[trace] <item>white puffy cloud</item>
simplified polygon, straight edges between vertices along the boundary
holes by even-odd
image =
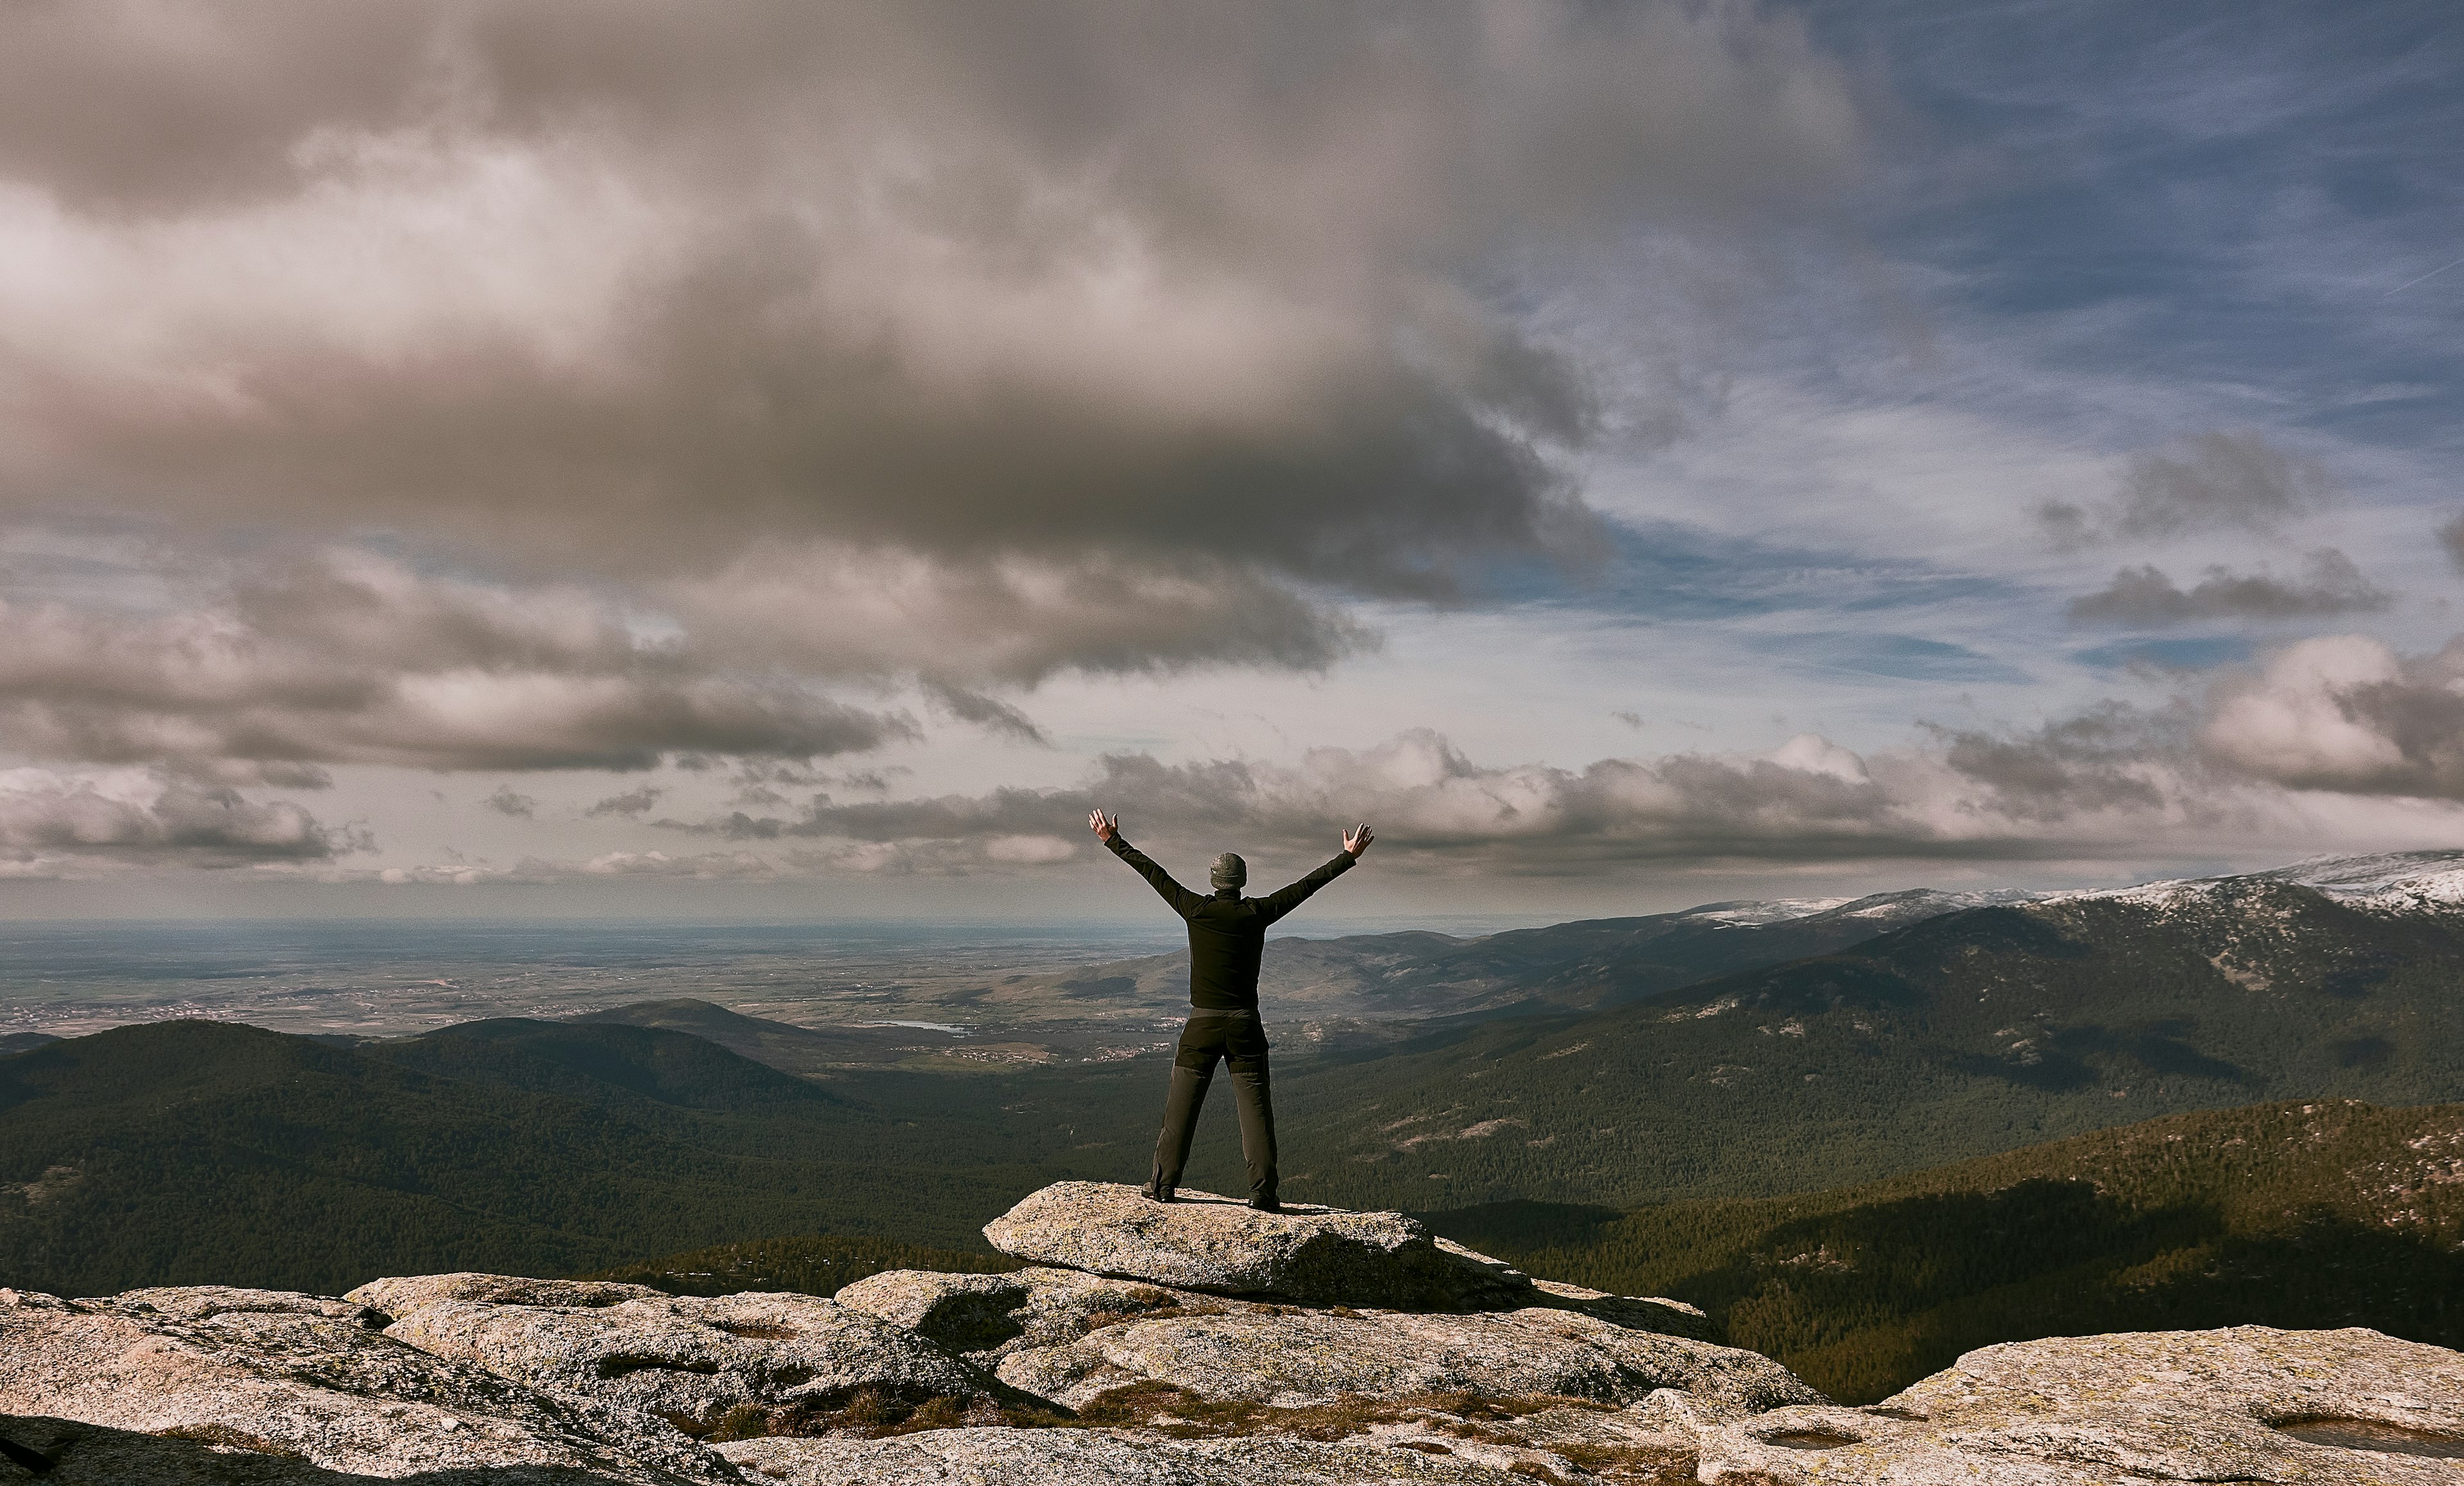
[[[171,865],[214,867],[323,861],[365,844],[356,833],[327,827],[290,801],[251,801],[232,789],[140,768],[68,773],[37,768],[0,769],[0,863],[12,863],[12,875],[55,875],[113,868]]]
[[[2405,657],[2373,637],[2351,635],[2306,640],[2275,654],[2257,673],[2220,686],[2200,738],[2212,754],[2255,776],[2296,789],[2464,799],[2464,636],[2428,656]]]
[[[672,639],[636,637],[609,606],[569,586],[510,590],[429,575],[362,553],[335,552],[251,570],[222,593],[177,612],[148,616],[52,604],[0,604],[0,740],[24,754],[101,762],[170,761],[206,769],[246,764],[272,783],[313,783],[299,772],[316,764],[370,763],[448,769],[645,768],[671,751],[795,758],[869,749],[914,732],[904,717],[853,708],[770,667],[725,667]]]

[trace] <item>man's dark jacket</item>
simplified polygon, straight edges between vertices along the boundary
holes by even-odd
[[[1243,899],[1235,888],[1221,889],[1210,896],[1190,891],[1116,833],[1108,843],[1113,852],[1141,874],[1188,925],[1192,963],[1192,1005],[1200,1010],[1257,1010],[1261,960],[1266,929],[1290,912],[1321,887],[1355,864],[1356,858],[1345,851],[1303,879],[1263,899]]]

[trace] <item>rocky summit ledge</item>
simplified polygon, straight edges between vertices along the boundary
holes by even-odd
[[[1040,1190],[985,1227],[985,1238],[1004,1253],[1036,1263],[1219,1295],[1270,1298],[1302,1303],[1425,1311],[1463,1311],[1613,1299],[1579,1287],[1542,1284],[1504,1262],[1433,1235],[1419,1222],[1396,1212],[1355,1212],[1296,1202],[1272,1214],[1213,1193],[1184,1190],[1172,1204],[1151,1202],[1133,1185],[1065,1181]],[[1682,1334],[1698,1334],[1701,1312],[1674,1301],[1641,1300],[1625,1308],[1624,1324],[1650,1323]]]
[[[1128,1189],[1071,1182],[1037,1193],[994,1226],[998,1242],[1045,1261],[1010,1275],[881,1274],[826,1298],[781,1293],[686,1299],[633,1285],[466,1273],[377,1279],[341,1299],[218,1286],[157,1288],[80,1300],[0,1288],[0,1486],[330,1486],[383,1480],[458,1486],[1323,1486],[1365,1480],[1482,1486],[1698,1481],[1732,1486],[2119,1483],[2167,1480],[2464,1486],[2464,1355],[2365,1331],[2232,1330],[2057,1339],[1989,1347],[1874,1408],[1833,1407],[1773,1360],[1684,1334],[1685,1308],[1536,1280],[1429,1235],[1401,1215],[1311,1209],[1264,1215],[1216,1198],[1156,1211]]]

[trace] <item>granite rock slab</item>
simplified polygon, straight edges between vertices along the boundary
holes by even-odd
[[[1167,1383],[1209,1399],[1296,1409],[1351,1395],[1383,1399],[1459,1391],[1502,1398],[1561,1396],[1623,1406],[1661,1389],[1676,1389],[1719,1411],[1735,1413],[1824,1401],[1820,1395],[1776,1362],[1753,1352],[1619,1326],[1593,1317],[1549,1308],[1472,1313],[1354,1312],[1241,1306],[1213,1315],[1186,1315],[1106,1325],[1064,1345],[1013,1351],[997,1364],[1001,1380],[1074,1409],[1113,1388],[1143,1382]]]
[[[904,1398],[1017,1396],[990,1375],[908,1329],[817,1296],[754,1292],[716,1299],[653,1295],[577,1307],[443,1299],[394,1321],[385,1335],[439,1357],[453,1359],[557,1396],[577,1397],[671,1421],[689,1431],[710,1431],[739,1406],[839,1406],[862,1389]]]
[[[1173,1204],[1152,1203],[1125,1184],[1064,1181],[1033,1192],[982,1231],[996,1249],[1035,1263],[1176,1288],[1237,1296],[1270,1296],[1299,1302],[1419,1310],[1463,1310],[1529,1302],[1533,1281],[1502,1262],[1435,1238],[1422,1225],[1399,1213],[1364,1213],[1296,1203],[1271,1214],[1228,1198],[1185,1190]]]
[[[534,1480],[662,1486],[735,1481],[726,1461],[656,1418],[558,1400],[471,1365],[431,1355],[375,1330],[376,1317],[356,1303],[290,1293],[201,1287],[79,1301],[0,1288],[0,1415],[13,1416],[5,1437],[59,1461],[44,1482],[88,1476],[127,1481],[206,1457],[224,1462],[208,1480],[271,1479],[415,1477],[426,1483]]]
[[[2251,1326],[2199,1332],[2132,1333],[2005,1344],[1966,1354],[1952,1366],[1869,1409],[1791,1408],[1712,1425],[1698,1435],[1701,1481],[1740,1486],[1933,1486],[1984,1481],[2020,1486],[2160,1480],[2315,1483],[2319,1486],[2456,1486],[2464,1481],[2464,1354],[2361,1329],[2289,1331]]]

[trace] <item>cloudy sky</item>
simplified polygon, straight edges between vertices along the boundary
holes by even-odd
[[[1355,913],[1582,912],[1906,885],[2097,882],[2464,839],[2464,32],[2439,0],[1994,0],[935,5],[21,0],[0,71],[0,914],[218,910],[1127,914],[1142,889],[1085,838],[1092,804],[1175,865],[1243,848],[1267,878],[1314,865],[1354,819],[1380,832]]]

